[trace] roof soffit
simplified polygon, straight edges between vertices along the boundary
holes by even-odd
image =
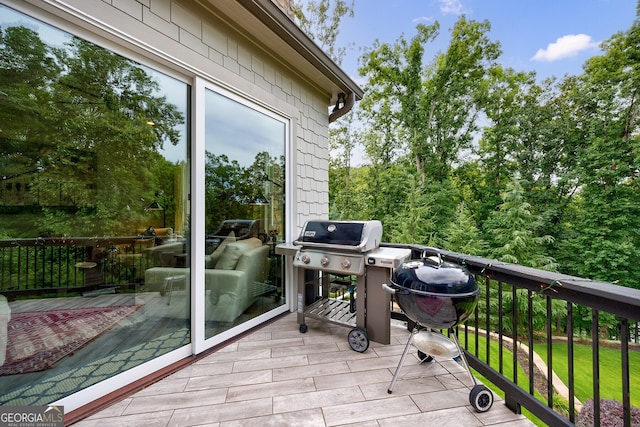
[[[272,0],[197,0],[201,7],[221,20],[247,38],[295,73],[320,89],[334,96],[339,92],[353,93],[356,99],[362,99],[363,90],[309,38],[300,29]],[[194,1],[179,1],[185,8],[193,9]]]

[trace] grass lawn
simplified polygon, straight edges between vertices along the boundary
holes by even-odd
[[[502,357],[503,359],[502,374],[512,381],[514,377],[513,353],[504,347]],[[490,365],[496,370],[500,372],[499,359],[499,347],[498,342],[490,341]],[[484,377],[474,370],[472,370],[474,377],[491,389],[494,394],[504,399],[504,392]],[[522,367],[518,364],[516,367],[517,371],[517,382],[520,387],[528,392],[529,388],[529,379]],[[486,360],[486,339],[482,336],[478,336],[478,357],[482,360]],[[522,413],[530,420],[538,426],[547,426],[539,420],[525,408],[522,408]],[[469,345],[466,350],[473,354],[476,354],[475,347],[475,335],[469,332]],[[539,400],[546,403],[546,399],[538,391],[534,391],[535,397]],[[464,333],[460,333],[459,340],[461,347],[465,348],[465,340]]]
[[[621,364],[620,351],[615,349],[600,347],[600,394],[602,398],[622,400],[621,385]],[[574,389],[577,398],[582,402],[593,396],[593,385],[591,376],[592,368],[592,346],[574,344]],[[640,352],[630,351],[629,355],[631,404],[636,407],[640,406]],[[559,343],[553,343],[553,369],[563,382],[568,385],[567,362],[567,344]],[[513,353],[503,347],[503,359],[502,374],[513,381]],[[499,372],[499,349],[498,342],[490,341],[490,365]],[[529,391],[529,383],[528,376],[518,364],[517,369],[517,381],[519,386],[525,390]],[[478,357],[482,360],[486,360],[486,339],[481,335],[478,339]],[[475,371],[474,375],[480,381],[490,387],[495,394],[504,398],[504,393]],[[543,344],[535,344],[534,349],[546,363],[547,347]],[[469,344],[467,348],[470,353],[475,354],[475,337],[474,333],[469,333]],[[523,414],[538,425],[545,425],[523,407]],[[535,390],[535,397],[546,404],[547,399]],[[465,338],[463,332],[459,337],[461,346],[465,348]]]
[[[600,397],[622,401],[622,375],[621,355],[619,350],[610,348],[599,347],[600,371]],[[592,361],[592,347],[588,345],[574,344],[574,388],[576,396],[582,403],[593,396]],[[630,391],[631,406],[640,407],[640,351],[629,351]],[[552,347],[553,370],[560,377],[563,382],[568,385],[568,345],[563,343],[554,343]],[[535,344],[534,349],[546,363],[547,355],[547,344]]]

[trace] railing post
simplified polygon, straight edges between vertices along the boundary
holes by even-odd
[[[573,423],[575,423],[575,398],[574,383],[575,385],[574,376],[574,358],[573,335],[574,331],[573,326],[573,305],[571,302],[567,302],[567,322],[568,352],[568,359],[567,363],[568,369],[568,373],[569,405],[569,420]]]
[[[623,421],[625,427],[631,427],[631,411],[629,373],[629,348],[628,344],[629,340],[629,326],[628,319],[622,319],[621,324],[621,334],[620,338],[621,344],[622,394],[623,412]]]
[[[598,310],[592,308],[592,359],[593,363],[592,367],[593,385],[594,420],[594,425],[600,425],[600,398],[599,375],[599,331]]]

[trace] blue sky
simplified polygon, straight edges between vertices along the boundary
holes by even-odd
[[[585,60],[601,53],[598,47],[599,42],[608,39],[615,33],[628,30],[636,17],[637,0],[355,0],[355,18],[344,18],[337,42],[338,46],[351,46],[341,66],[360,86],[364,83],[358,76],[357,69],[362,47],[370,47],[376,38],[382,42],[392,44],[402,35],[408,40],[414,35],[417,23],[431,24],[437,20],[440,24],[440,37],[427,47],[427,59],[431,60],[433,55],[446,49],[450,38],[450,30],[461,14],[472,20],[479,21],[487,20],[491,23],[490,40],[500,42],[503,53],[499,60],[503,66],[512,68],[518,71],[536,71],[539,79],[553,76],[562,77],[566,74],[574,75],[581,74]]]

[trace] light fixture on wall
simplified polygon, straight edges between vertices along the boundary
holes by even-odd
[[[342,92],[337,95],[337,98],[338,96],[334,109],[333,107],[332,113],[334,113],[342,108],[345,104],[346,100],[346,94]]]

